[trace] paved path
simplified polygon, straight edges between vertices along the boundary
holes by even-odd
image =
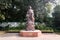
[[[60,40],[60,35],[53,33],[44,33],[41,35],[39,36],[41,37],[21,37],[17,34],[19,33],[6,33],[8,34],[0,35],[0,40]]]

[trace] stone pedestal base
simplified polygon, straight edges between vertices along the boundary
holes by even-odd
[[[36,37],[41,36],[41,31],[40,30],[36,30],[32,31],[21,30],[19,35],[23,37]]]

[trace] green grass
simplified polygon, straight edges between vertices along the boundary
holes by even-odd
[[[41,30],[43,34],[44,33],[53,33],[55,31],[51,30]]]
[[[19,30],[8,30],[7,33],[19,33],[21,31]]]

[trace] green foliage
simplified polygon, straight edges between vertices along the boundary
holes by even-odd
[[[58,5],[54,8],[54,12],[60,12],[60,5]]]
[[[4,31],[5,30],[3,26],[2,28],[0,25],[0,31]]]
[[[9,27],[9,30],[21,30],[25,29],[26,25],[25,27],[25,23],[24,26],[22,23],[17,26],[15,27]]]
[[[6,19],[5,21],[21,21],[22,20],[22,21],[26,21],[25,18],[27,18],[25,16],[26,15],[27,7],[28,5],[31,5],[33,8],[35,13],[35,16],[37,21],[37,17],[40,17],[38,15],[44,11],[45,11],[45,8],[44,8],[44,3],[43,3],[44,1],[43,0],[3,0],[3,1],[1,1],[0,3],[1,4],[0,7],[2,12],[6,12],[4,14]],[[42,1],[43,1],[43,2]],[[45,12],[44,12],[45,13]],[[42,19],[43,20],[43,19]]]
[[[44,17],[45,17],[47,12],[45,8],[46,6],[46,2],[43,0],[4,0],[0,2],[0,4],[1,12],[2,12],[4,16],[3,19],[5,18],[4,22],[5,20],[6,22],[11,21],[18,21],[23,22],[24,21],[25,23],[26,19],[26,14],[28,6],[29,5],[31,5],[34,11],[35,15],[35,21],[38,22],[36,21],[40,22],[44,22]],[[51,6],[47,4],[47,9],[50,9]]]
[[[45,4],[46,9],[47,13],[50,13],[52,8],[52,4],[49,2]]]
[[[8,31],[9,29],[9,25],[5,26],[5,29],[3,30]]]
[[[54,29],[51,27],[47,26],[44,24],[38,24],[34,26],[36,27],[35,28],[40,30],[44,33],[45,32],[46,33],[50,33],[54,32]]]
[[[44,30],[53,30],[53,28],[49,27],[48,27],[44,24],[39,24],[35,26],[37,28],[35,29]]]
[[[35,28],[41,30],[43,32],[53,32],[53,28],[49,27],[48,28],[45,24],[41,24],[37,23],[39,24],[35,24]],[[26,29],[26,25],[21,23],[19,26],[15,27],[9,27],[8,33],[9,32],[19,32],[21,30],[25,30]]]
[[[60,5],[57,5],[54,9],[53,18],[54,16],[54,24],[53,22],[54,26],[53,28],[55,29],[53,30],[60,30]]]

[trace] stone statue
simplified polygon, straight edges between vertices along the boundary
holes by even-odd
[[[29,6],[28,9],[26,16],[27,20],[26,25],[27,26],[26,29],[28,31],[33,30],[31,31],[35,30],[34,19],[35,21],[34,17],[34,13],[33,10],[31,6]]]

